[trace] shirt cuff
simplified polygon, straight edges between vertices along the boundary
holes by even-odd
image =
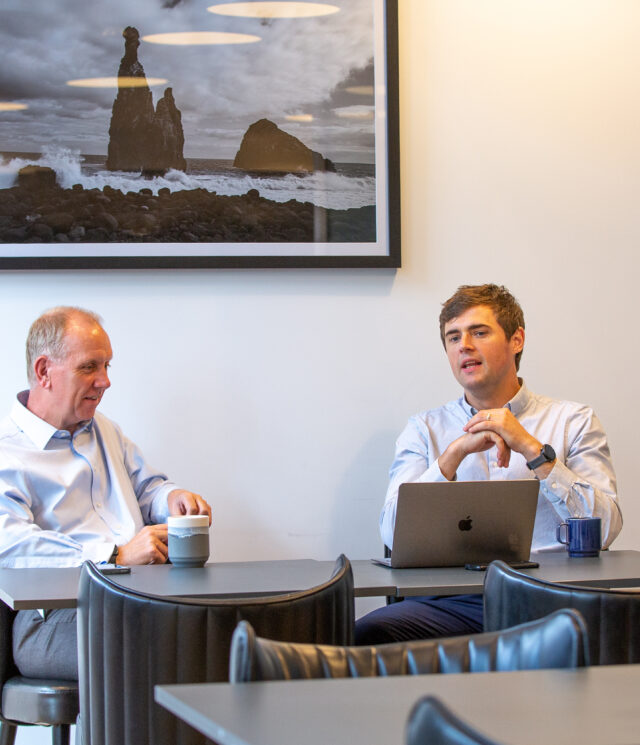
[[[438,459],[436,459],[429,467],[416,481],[419,482],[445,482],[449,481],[442,472],[439,465]],[[454,476],[453,481],[457,480],[457,474]]]
[[[173,491],[182,488],[172,482],[165,482],[157,491],[154,496],[150,511],[150,515],[152,523],[157,524],[166,522],[169,515],[168,498],[169,494]]]
[[[114,543],[114,541],[83,547],[82,558],[83,562],[89,560],[96,564],[101,564],[108,563],[114,548]]]
[[[544,496],[553,504],[566,504],[568,496],[572,487],[574,480],[572,472],[562,463],[557,459],[550,472],[545,479],[540,480],[540,488]]]

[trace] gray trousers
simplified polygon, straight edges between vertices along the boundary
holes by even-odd
[[[78,680],[77,630],[75,609],[57,609],[47,611],[44,620],[38,611],[27,610],[18,612],[13,622],[13,654],[16,665],[23,676],[34,678],[55,678],[67,680]]]

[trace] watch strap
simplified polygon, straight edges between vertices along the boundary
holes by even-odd
[[[551,462],[557,458],[554,450],[551,445],[545,444],[541,448],[540,454],[537,457],[526,463],[527,467],[531,470],[534,470],[545,463]]]

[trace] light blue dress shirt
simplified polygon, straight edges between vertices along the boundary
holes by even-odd
[[[168,494],[178,486],[147,464],[138,448],[122,434],[120,428],[106,417],[98,413],[71,436],[67,430],[58,430],[26,409],[28,390],[19,394],[10,415],[0,422],[0,565],[5,567],[76,566],[88,559],[97,562],[108,560],[115,544],[124,545],[147,524],[165,522],[168,515]]]
[[[547,478],[541,481],[532,545],[532,551],[566,550],[556,539],[556,526],[571,516],[599,516],[602,520],[603,547],[608,547],[622,529],[622,518],[616,495],[616,480],[606,436],[598,419],[591,408],[577,403],[552,399],[531,393],[522,381],[520,389],[507,406],[526,431],[544,444],[550,444],[556,452],[557,460]],[[437,408],[412,416],[396,443],[395,458],[390,470],[390,482],[380,518],[380,531],[383,542],[392,547],[398,492],[400,483],[446,481],[436,461],[452,441],[464,434],[463,427],[476,412],[463,397]],[[495,446],[487,451],[468,455],[457,468],[457,480],[506,480],[535,478],[521,454],[512,452],[509,466],[504,468],[497,466]]]

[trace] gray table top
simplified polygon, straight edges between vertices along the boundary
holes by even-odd
[[[381,745],[404,742],[405,724],[412,705],[422,696],[432,694],[444,701],[453,711],[490,737],[510,745],[539,745],[543,743],[561,743],[567,745],[637,745],[640,741],[640,708],[637,701],[640,684],[640,664],[566,670],[410,676],[355,679],[269,682],[265,683],[155,686],[155,698],[158,703],[221,745],[352,745],[358,743]]]
[[[243,562],[226,562],[207,564],[204,568],[179,569],[170,565],[132,566],[130,574],[118,574],[111,577],[118,584],[131,589],[162,596],[205,597],[209,596],[226,597],[270,595],[302,590],[325,582],[331,574],[334,562],[319,562],[312,560],[283,560],[277,561]],[[75,607],[77,603],[78,583],[81,567],[67,568],[42,568],[16,569],[0,568],[0,599],[14,609]]]
[[[566,551],[535,554],[530,557],[539,562],[540,567],[536,569],[518,570],[531,576],[554,582],[564,582],[579,585],[619,588],[640,586],[640,551],[623,550],[619,551],[603,551],[598,558],[571,558]],[[361,565],[366,562],[354,561],[354,572],[361,595],[367,595],[369,580],[374,591],[376,582],[381,580],[380,570],[387,573],[388,582],[396,587],[396,595],[403,596],[431,594],[442,595],[481,592],[485,573],[470,571],[460,567],[449,567],[414,569],[390,569],[372,565],[374,571]]]
[[[212,563],[198,569],[180,569],[170,566],[137,566],[131,568],[131,574],[113,576],[117,583],[129,588],[158,595],[201,597],[212,596],[219,597],[268,595],[303,590],[326,581],[330,575],[335,562],[308,560],[229,562]],[[391,569],[377,565],[368,560],[352,561],[356,596],[451,594],[481,592],[485,572],[472,572],[463,568]],[[539,555],[540,569],[525,570],[529,574],[558,582],[610,587],[640,586],[640,551],[606,551],[597,559],[570,559],[565,552]],[[0,599],[14,609],[76,607],[80,568],[44,568],[18,569],[0,568]]]

